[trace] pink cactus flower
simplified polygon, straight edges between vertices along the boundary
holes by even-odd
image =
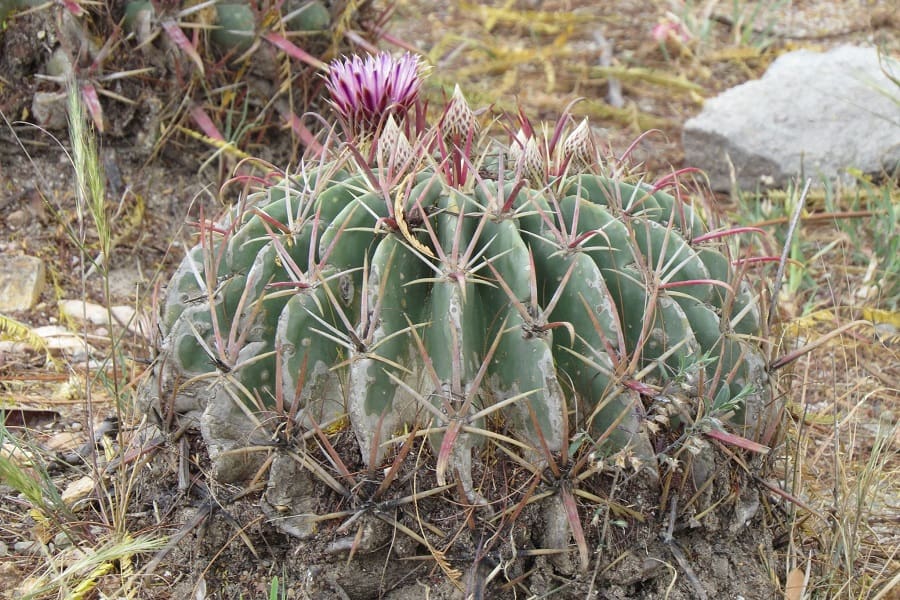
[[[691,40],[691,35],[680,21],[671,17],[667,17],[654,26],[651,32],[652,39],[657,42],[663,44],[672,42],[681,43],[686,43]]]
[[[415,103],[420,89],[423,66],[418,57],[409,53],[396,58],[387,53],[381,53],[375,56],[354,56],[336,60],[331,63],[326,79],[326,85],[331,97],[331,102],[352,135],[357,136],[376,130],[389,114],[400,120]]]

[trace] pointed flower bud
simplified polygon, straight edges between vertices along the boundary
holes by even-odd
[[[524,131],[520,128],[515,135],[507,153],[509,167],[514,169],[518,163],[519,159],[522,155],[527,141],[527,136]]]
[[[404,116],[416,101],[421,85],[424,68],[418,57],[408,53],[396,59],[386,52],[373,56],[355,56],[336,60],[330,64],[325,84],[331,97],[331,103],[353,136],[358,136],[374,132],[386,115]]]
[[[543,185],[546,179],[545,162],[539,144],[534,136],[528,136],[521,128],[517,133],[509,150],[509,156],[512,167],[515,171],[521,170],[522,177],[532,185],[539,187]]]
[[[523,167],[523,174],[528,181],[535,187],[542,187],[546,180],[545,161],[536,138],[532,137],[527,142],[521,159]]]
[[[563,143],[560,169],[567,159],[568,163],[567,169],[569,173],[574,174],[582,173],[589,166],[594,162],[595,158],[593,141],[587,116],[568,136]]]
[[[412,158],[414,151],[406,136],[392,116],[388,115],[378,140],[378,162],[392,172],[397,172],[404,168]]]
[[[461,90],[460,86],[456,84],[453,94],[445,110],[442,120],[442,131],[446,140],[457,140],[461,143],[465,142],[471,130],[474,134],[478,129],[478,124],[475,116]]]

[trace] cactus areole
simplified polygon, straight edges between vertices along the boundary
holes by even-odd
[[[238,173],[230,187],[243,190],[237,203],[218,223],[201,225],[199,240],[170,281],[161,319],[161,358],[143,400],[149,413],[197,418],[221,480],[232,481],[253,475],[261,460],[260,452],[235,452],[244,447],[270,447],[276,435],[353,430],[364,466],[384,466],[411,430],[430,439],[438,483],[457,480],[473,498],[472,466],[489,443],[534,464],[571,451],[576,438],[597,455],[626,452],[645,468],[655,468],[660,450],[688,432],[717,431],[734,439],[758,439],[771,394],[758,336],[760,325],[756,295],[736,273],[723,235],[711,235],[697,208],[683,199],[673,176],[656,185],[610,172],[587,122],[564,115],[555,126],[536,128],[521,114],[507,143],[490,136],[457,87],[433,125],[417,98],[424,70],[415,56],[382,56],[335,61],[325,79],[339,123],[321,141],[319,152],[288,174],[272,169]]]

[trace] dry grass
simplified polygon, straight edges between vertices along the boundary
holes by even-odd
[[[896,598],[897,571],[900,566],[900,538],[894,525],[900,517],[900,455],[900,432],[897,415],[900,404],[900,342],[898,334],[896,250],[879,246],[879,240],[896,238],[898,190],[895,182],[875,191],[883,196],[870,208],[876,215],[889,215],[889,219],[823,220],[802,227],[797,245],[802,269],[794,278],[794,287],[781,300],[780,355],[789,355],[804,347],[813,348],[783,369],[780,377],[787,396],[789,417],[782,480],[785,488],[815,509],[815,514],[795,506],[781,568],[815,598]],[[855,204],[858,191],[838,192],[836,206],[849,209]],[[889,230],[880,229],[879,225],[891,225]]]

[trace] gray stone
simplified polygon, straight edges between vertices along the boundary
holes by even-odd
[[[71,535],[65,532],[58,532],[54,537],[53,542],[57,549],[62,549],[70,547],[73,545]]]
[[[275,527],[288,534],[301,539],[308,539],[316,530],[316,522],[309,517],[315,514],[318,499],[313,478],[308,470],[287,454],[278,453],[271,464],[266,492],[259,505]]]
[[[0,258],[0,312],[6,312],[25,311],[31,309],[37,302],[45,286],[45,268],[43,262],[38,258],[27,256],[5,256]]]
[[[32,113],[36,121],[40,126],[50,130],[60,130],[65,128],[67,123],[67,98],[65,93],[53,92],[35,92],[33,96],[32,107]]]
[[[137,295],[142,286],[146,286],[147,280],[136,266],[111,270],[108,275],[108,282],[110,293],[114,298],[121,299],[132,299]]]
[[[732,188],[732,165],[738,187],[745,190],[774,186],[784,187],[793,177],[806,177],[850,180],[846,169],[858,169],[865,173],[893,172],[900,164],[900,88],[885,75],[881,66],[900,78],[900,64],[883,58],[880,64],[877,49],[843,45],[824,54],[803,50],[783,55],[774,61],[762,78],[735,87],[706,102],[702,113],[685,124],[683,135],[686,162],[707,171],[714,190],[726,191]]]
[[[40,553],[41,549],[41,545],[38,541],[25,540],[14,543],[13,549],[16,553],[21,555],[30,554],[34,555]]]
[[[26,210],[22,209],[18,209],[9,213],[6,218],[6,223],[10,229],[17,230],[27,225],[32,222],[33,216]]]

